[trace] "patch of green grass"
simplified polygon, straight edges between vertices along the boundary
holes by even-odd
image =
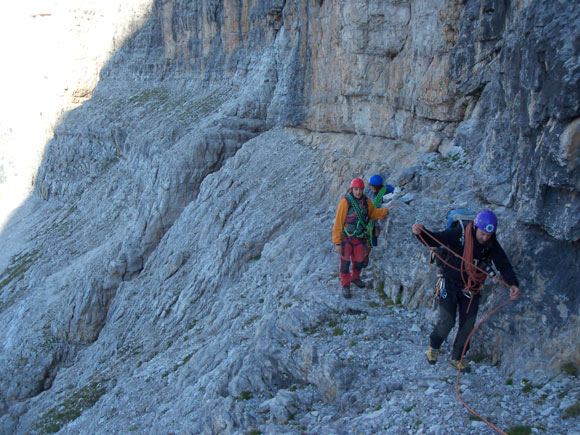
[[[522,381],[524,385],[521,391],[527,394],[528,394],[535,388],[533,384],[528,380],[527,379],[523,379],[523,381]]]
[[[511,386],[513,385],[513,380],[512,378],[508,378],[506,381],[506,385]]]
[[[307,334],[308,335],[312,335],[316,333],[317,332],[317,328],[314,324],[313,326],[303,328],[303,332]]]
[[[131,105],[135,105],[139,106],[146,105],[153,105],[158,106],[163,104],[167,102],[169,98],[169,92],[167,88],[161,87],[157,87],[155,88],[149,88],[138,94],[128,98],[127,103]]]
[[[332,273],[326,282],[327,284],[331,282],[332,281],[334,281],[340,277],[339,273],[337,272],[333,273]]]
[[[563,418],[565,419],[574,418],[580,416],[580,401],[577,402],[577,403],[565,409],[564,412]]]
[[[522,389],[522,392],[526,393],[526,394],[530,393],[533,389],[534,388],[533,384],[529,383],[530,384],[526,384]]]
[[[253,398],[253,394],[251,392],[247,391],[242,391],[240,395],[240,396],[235,397],[234,400],[241,400],[245,401],[250,400]]]
[[[253,316],[246,321],[246,325],[250,325],[251,324],[257,320],[258,320],[260,316],[256,315],[254,316]]]
[[[217,89],[206,95],[201,98],[189,92],[177,93],[171,92],[169,88],[165,86],[152,87],[148,88],[125,99],[125,103],[142,108],[147,109],[150,115],[161,112],[172,112],[174,117],[182,121],[195,120],[216,110],[226,99],[230,89],[226,88],[222,89]]]
[[[577,377],[578,375],[578,369],[574,363],[570,362],[566,362],[561,365],[561,370],[565,373],[572,376]]]
[[[384,281],[380,281],[377,286],[376,291],[379,298],[379,299],[384,300],[388,299],[388,297],[384,291],[385,283]]]
[[[480,417],[475,415],[469,415],[468,418],[469,420],[474,421],[482,421],[484,420]]]
[[[32,265],[39,255],[39,249],[31,252],[22,252],[12,257],[10,263],[0,277],[0,289],[14,281],[18,281],[22,279],[24,275]]]
[[[336,319],[331,319],[328,323],[330,327],[334,327],[338,325],[338,320]]]
[[[106,171],[119,161],[119,157],[115,155],[116,156],[109,157],[104,160],[102,169],[103,169],[104,173]]]
[[[95,381],[79,389],[61,402],[50,409],[34,424],[34,428],[40,432],[49,434],[58,432],[63,426],[76,419],[86,410],[91,408],[106,392],[105,381]]]
[[[187,356],[179,363],[174,366],[173,369],[174,372],[178,370],[178,369],[186,364],[187,364],[192,357],[193,355],[193,353]]]
[[[480,353],[480,354],[475,355],[470,358],[468,359],[473,362],[478,363],[482,361],[486,358],[486,355]]]
[[[344,330],[340,326],[336,326],[333,330],[333,336],[340,336],[344,334]]]
[[[21,253],[13,256],[10,263],[0,275],[0,290],[12,283],[16,284],[21,281],[28,270],[39,257],[39,250],[35,250],[31,252]],[[6,307],[12,304],[16,298],[19,291],[17,287],[14,287],[13,292],[5,294],[5,298],[3,302],[0,302],[0,312]]]
[[[507,432],[508,435],[527,435],[532,434],[532,427],[525,425],[518,425],[520,426],[515,426],[508,429]]]
[[[254,429],[249,431],[244,435],[261,435],[262,433],[261,431],[257,429]]]
[[[448,168],[452,167],[453,163],[458,162],[459,162],[460,158],[461,157],[457,154],[452,154],[454,155],[446,156],[442,156],[441,158],[441,162],[444,167]]]
[[[414,404],[409,407],[408,407],[403,410],[407,413],[410,413],[416,406],[416,404]]]

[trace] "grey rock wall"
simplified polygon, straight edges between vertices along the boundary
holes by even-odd
[[[275,432],[295,416],[314,433],[335,430],[350,405],[371,422],[378,405],[370,398],[385,395],[385,407],[401,390],[419,400],[422,392],[402,381],[376,373],[397,373],[400,379],[420,377],[428,333],[436,314],[429,309],[435,275],[426,250],[409,232],[415,221],[437,230],[451,207],[492,208],[500,218],[499,236],[521,281],[522,299],[509,304],[482,326],[472,345],[472,353],[486,355],[487,365],[499,365],[498,374],[546,382],[561,374],[563,365],[580,367],[578,270],[580,201],[578,168],[580,51],[577,42],[580,8],[574,2],[430,1],[207,1],[198,2],[156,1],[149,16],[103,68],[89,100],[63,115],[51,138],[35,181],[35,191],[0,233],[0,321],[7,326],[0,353],[0,432],[39,433],[62,429],[63,433],[88,433],[97,421],[104,432],[136,430],[240,433],[267,420]],[[330,235],[336,204],[353,176],[367,177],[381,172],[389,183],[400,187],[390,201],[395,207],[365,275],[374,288],[347,304],[341,297]],[[340,340],[336,320],[348,318],[349,332],[370,344],[362,358],[352,352],[357,340]],[[507,289],[492,283],[486,286],[482,315],[507,299]],[[415,326],[407,332],[384,298],[405,307]],[[323,415],[309,421],[314,407]],[[378,418],[382,425],[397,412]],[[415,372],[399,372],[401,365]]]

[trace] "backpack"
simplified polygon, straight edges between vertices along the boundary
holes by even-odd
[[[475,211],[469,209],[462,208],[458,209],[452,209],[447,213],[446,220],[446,225],[445,230],[459,226],[461,227],[461,244],[464,245],[465,239],[465,230],[469,222],[473,222],[477,214]],[[446,259],[447,259],[449,254],[448,250],[441,246],[436,249],[438,255]],[[435,254],[431,253],[430,264],[437,262],[437,265],[441,267],[442,265],[441,261]]]
[[[461,244],[464,245],[465,229],[469,222],[473,222],[477,214],[475,211],[468,209],[452,209],[447,213],[446,222],[446,229],[457,227],[458,224],[462,228]]]

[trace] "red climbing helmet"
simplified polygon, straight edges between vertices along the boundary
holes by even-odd
[[[360,178],[355,178],[351,181],[350,186],[352,188],[364,188],[364,183],[362,179]]]

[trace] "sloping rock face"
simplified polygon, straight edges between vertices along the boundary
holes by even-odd
[[[366,274],[379,294],[407,308],[419,321],[413,332],[423,332],[425,345],[435,313],[428,309],[436,274],[425,248],[411,235],[410,227],[416,220],[435,230],[443,226],[446,212],[456,206],[494,209],[500,219],[500,238],[521,281],[522,297],[482,324],[471,348],[511,376],[545,382],[566,367],[580,367],[580,294],[578,290],[580,247],[580,58],[580,8],[575,2],[474,0],[372,1],[289,0],[168,2],[154,1],[147,19],[111,57],[83,105],[64,114],[54,131],[35,179],[35,192],[13,216],[1,233],[0,320],[6,327],[0,354],[0,431],[8,433],[90,433],[97,421],[102,433],[122,431],[212,433],[242,433],[268,420],[270,431],[281,431],[295,417],[316,434],[337,426],[338,416],[299,420],[319,403],[337,403],[338,413],[349,413],[349,403],[366,403],[354,408],[370,418],[379,404],[363,398],[384,394],[394,400],[404,387],[376,375],[387,371],[379,342],[399,340],[422,349],[409,357],[424,360],[422,345],[401,335],[390,307],[364,293],[350,303],[342,301],[330,235],[335,207],[351,178],[379,173],[399,188],[390,200],[394,206]],[[360,335],[378,343],[362,362],[352,355],[353,341],[320,339],[320,330],[332,326],[337,337],[336,316],[360,316]],[[482,315],[508,298],[507,289],[498,283],[486,286]],[[407,366],[387,354],[389,365]]]

